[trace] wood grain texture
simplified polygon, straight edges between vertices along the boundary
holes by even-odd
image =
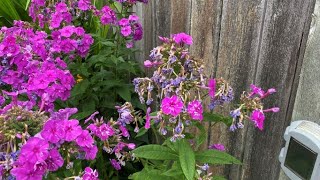
[[[247,169],[244,174],[244,179],[262,179],[269,180],[278,179],[280,168],[279,169],[278,155],[283,144],[283,134],[287,125],[290,123],[295,96],[297,88],[297,84],[299,72],[302,62],[311,20],[311,16],[315,1],[311,0],[302,1],[300,0],[276,0],[267,2],[266,12],[264,20],[264,25],[261,38],[261,48],[256,68],[255,83],[264,87],[275,87],[278,91],[272,98],[266,99],[266,107],[276,105],[281,108],[281,113],[271,114],[266,115],[265,130],[261,132],[255,130],[251,133],[247,133],[248,136],[253,136],[253,141],[245,144],[246,147],[251,147],[250,161],[247,161],[248,165]],[[270,168],[266,168],[269,164]]]
[[[261,180],[271,180],[279,178],[279,171],[278,154],[283,143],[282,135],[291,118],[297,87],[299,83],[299,76],[308,35],[311,16],[315,0],[246,0],[242,1],[232,0],[154,0],[145,8],[139,8],[141,14],[145,15],[144,28],[147,32],[144,39],[145,47],[141,48],[145,50],[145,56],[154,47],[158,45],[157,36],[168,36],[172,33],[184,31],[193,35],[194,43],[190,50],[193,55],[205,60],[208,74],[214,77],[223,77],[228,80],[236,92],[235,97],[239,97],[243,90],[248,90],[249,84],[254,83],[264,88],[274,87],[278,90],[277,94],[266,101],[264,106],[269,107],[276,105],[281,108],[281,113],[267,116],[265,130],[261,132],[254,128],[252,124],[246,122],[244,130],[233,133],[229,133],[228,127],[222,125],[212,128],[208,125],[208,141],[204,148],[213,143],[222,143],[226,144],[228,152],[243,161],[243,166],[231,166],[214,168],[215,173],[221,174],[232,180],[244,179]],[[217,110],[227,115],[232,107],[227,105],[227,111]]]

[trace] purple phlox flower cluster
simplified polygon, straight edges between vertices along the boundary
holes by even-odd
[[[273,112],[275,113],[280,111],[279,107],[275,107],[268,109],[264,109],[261,100],[276,92],[277,91],[273,88],[268,89],[266,92],[260,87],[253,85],[251,85],[251,92],[248,93],[244,92],[241,97],[240,100],[240,107],[230,112],[230,114],[233,119],[233,123],[230,128],[231,131],[234,131],[239,128],[243,128],[243,120],[246,119],[250,119],[259,130],[263,130],[264,128],[265,114],[263,113],[269,112]]]
[[[52,29],[60,28],[62,25],[66,24],[67,25],[71,25],[73,20],[75,17],[79,17],[87,11],[91,10],[95,12],[95,7],[92,5],[90,0],[83,0],[75,1],[77,0],[65,1],[42,1],[39,4],[39,0],[32,0],[30,4],[29,10],[29,14],[33,20],[34,22],[38,22],[40,27],[44,28],[46,24],[48,24],[51,30]]]
[[[85,56],[88,51],[90,46],[93,42],[91,36],[85,34],[83,29],[70,26],[64,28],[58,31],[54,31],[52,35],[53,39],[49,39],[47,34],[42,31],[35,31],[26,23],[20,21],[16,21],[14,26],[10,28],[3,27],[0,32],[3,37],[0,43],[0,57],[1,61],[0,66],[1,71],[0,78],[1,85],[10,85],[15,92],[19,91],[19,94],[22,94],[22,90],[29,98],[29,102],[34,106],[36,105],[41,106],[41,110],[53,110],[53,102],[57,99],[66,100],[70,95],[71,89],[75,83],[75,81],[69,70],[66,70],[67,64],[57,56],[68,55],[75,53]]]
[[[132,41],[127,42],[127,47],[130,48],[132,47],[134,41],[138,41],[142,39],[143,35],[143,30],[142,26],[139,21],[139,17],[133,14],[127,18],[123,18],[118,21],[118,24],[120,28],[121,35],[126,38],[132,40]]]
[[[56,171],[64,165],[64,160],[59,152],[59,147],[69,147],[68,152],[69,156],[73,155],[75,156],[79,153],[84,153],[84,159],[91,160],[95,159],[98,150],[93,138],[88,130],[83,129],[79,124],[79,121],[74,119],[69,119],[71,115],[77,112],[77,109],[73,108],[69,108],[50,113],[52,116],[46,121],[40,133],[31,138],[23,145],[18,159],[15,163],[15,167],[11,170],[11,174],[15,176],[18,179],[27,179],[32,176],[36,179],[41,179],[49,171]],[[71,162],[67,162],[69,165]]]
[[[94,41],[92,37],[88,34],[86,34],[84,29],[81,27],[70,26],[66,26],[56,31],[53,31],[52,34],[53,41],[53,45],[50,49],[51,52],[56,53],[61,53],[68,54],[71,60],[77,55],[81,57],[86,57],[89,51],[90,47],[93,43]]]
[[[234,95],[232,87],[222,78],[216,78],[214,79],[209,79],[208,84],[209,91],[209,95],[211,99],[209,106],[209,109],[212,110],[216,108],[217,106],[221,106],[232,101],[234,99]]]
[[[191,124],[191,120],[203,121],[203,106],[202,104],[204,95],[209,89],[209,94],[213,100],[221,102],[227,102],[233,98],[232,89],[219,79],[216,84],[216,80],[210,80],[208,85],[206,87],[207,77],[204,73],[204,64],[203,60],[197,59],[192,57],[189,52],[186,45],[192,45],[192,37],[184,33],[179,33],[171,36],[171,38],[159,37],[163,44],[153,49],[150,54],[149,59],[144,62],[145,67],[150,68],[156,68],[151,78],[136,78],[132,81],[135,87],[135,91],[139,96],[140,102],[150,106],[153,101],[152,92],[157,92],[156,98],[157,97],[161,103],[160,110],[155,117],[150,116],[150,108],[147,108],[145,128],[150,128],[150,120],[154,119],[155,124],[159,124],[159,131],[162,135],[166,135],[169,130],[173,132],[172,141],[175,141],[180,138],[184,138],[183,130]],[[216,86],[222,92],[215,94]]]
[[[101,12],[100,10],[101,15],[100,19],[102,24],[105,25],[110,24],[108,25],[112,25],[116,24],[117,20],[116,13],[108,6],[104,6],[101,10]]]
[[[89,167],[86,167],[84,171],[84,173],[82,177],[83,180],[99,180],[98,175],[98,174],[97,170],[94,170]]]
[[[135,149],[135,144],[125,142],[125,139],[129,139],[130,135],[126,125],[133,123],[137,123],[134,116],[132,114],[133,111],[131,103],[126,103],[120,107],[116,107],[119,113],[119,117],[117,121],[113,121],[113,119],[110,119],[107,124],[102,116],[100,119],[94,117],[98,114],[97,112],[90,116],[86,121],[86,123],[90,123],[87,128],[93,136],[98,137],[100,141],[104,142],[103,150],[110,154],[114,154],[117,158],[113,161],[119,163],[119,167],[125,165],[125,161],[132,158],[130,154],[127,150]],[[114,166],[116,170],[121,169],[116,166]]]
[[[58,150],[54,148],[52,149],[49,148],[49,143],[44,139],[36,137],[31,137],[27,142],[21,149],[21,152],[18,159],[15,163],[15,167],[9,172],[18,179],[37,179],[41,180],[44,175],[49,171],[55,171],[63,165],[64,161]]]

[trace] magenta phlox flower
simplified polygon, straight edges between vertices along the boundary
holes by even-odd
[[[2,106],[4,104],[5,100],[5,98],[4,97],[0,95],[0,106]]]
[[[60,34],[61,32],[61,36],[68,38],[72,36],[75,31],[75,27],[73,26],[66,26],[59,30]]]
[[[59,2],[61,3],[57,3],[55,7],[56,11],[56,12],[61,13],[67,12],[68,11],[68,7],[67,6],[64,2]]]
[[[0,45],[0,56],[4,56],[5,55],[9,57],[15,56],[16,55],[20,52],[20,48],[16,43],[16,38],[12,36],[8,36],[8,37],[4,39]]]
[[[122,27],[124,27],[130,25],[129,21],[130,20],[126,18],[122,18],[122,19],[118,21],[118,24]]]
[[[85,159],[90,160],[94,160],[96,157],[98,150],[97,146],[94,146],[90,147],[83,147],[82,149],[85,153]]]
[[[93,146],[94,141],[92,137],[87,130],[83,130],[82,133],[83,134],[81,134],[77,137],[75,141],[76,141],[77,145],[79,145],[81,147],[87,147],[89,148]]]
[[[128,20],[131,22],[137,22],[139,19],[139,17],[133,14],[131,16],[130,14]]]
[[[215,97],[216,85],[216,80],[214,79],[209,79],[208,82],[209,91],[209,95],[212,99],[213,98]]]
[[[264,114],[262,110],[257,109],[253,111],[250,118],[254,123],[257,128],[258,126],[258,129],[263,130],[264,126],[265,115]]]
[[[122,151],[124,147],[125,149],[126,145],[126,144],[122,142],[119,142],[114,148],[114,152],[116,153],[120,153],[120,151]]]
[[[52,120],[68,120],[73,114],[77,113],[78,109],[76,108],[64,108],[66,109],[61,109],[57,112],[52,112],[50,118]]]
[[[252,84],[250,85],[251,91],[250,96],[256,95],[256,94],[260,96],[263,96],[265,92],[262,90],[263,89],[259,87]]]
[[[199,121],[203,120],[203,108],[201,102],[197,100],[193,100],[195,101],[189,102],[187,111],[188,111],[189,114],[192,119],[197,120],[201,120]]]
[[[52,15],[52,16],[50,24],[50,29],[54,29],[59,28],[63,20],[63,16],[57,12],[53,14]]]
[[[129,132],[125,126],[120,125],[119,128],[120,132],[121,130],[121,135],[124,137],[128,137],[129,139],[130,135]]]
[[[220,151],[225,151],[225,146],[222,144],[213,144],[209,146],[209,149],[214,149]]]
[[[49,146],[49,144],[46,140],[35,137],[31,137],[27,142],[21,149],[21,155],[27,159],[29,161],[34,163],[38,161],[45,161],[49,154],[48,150]]]
[[[82,134],[82,129],[80,125],[79,127],[79,121],[77,120],[64,120],[64,125],[63,130],[65,133],[65,140],[70,142],[71,141],[75,140],[78,136]]]
[[[120,169],[121,171],[121,166],[119,162],[118,161],[114,159],[110,159],[111,164],[115,169],[119,171]]]
[[[149,129],[151,124],[151,115],[150,117],[151,108],[149,107],[148,106],[146,114],[146,118],[145,129]]]
[[[141,24],[140,23],[136,23],[132,26],[134,27],[133,30],[133,39],[134,41],[138,41],[142,39],[143,37],[143,29]]]
[[[149,60],[145,60],[147,61],[144,61],[144,65],[146,68],[150,68],[153,67],[153,63]]]
[[[185,33],[177,33],[179,34],[174,34],[173,37],[173,41],[174,39],[175,43],[182,45],[186,44],[187,45],[192,45],[193,43],[192,37],[189,35]]]
[[[56,171],[61,167],[63,166],[64,162],[64,161],[62,157],[57,149],[51,149],[49,152],[48,158],[47,158],[45,162],[46,162],[48,170],[51,171]]]
[[[33,180],[42,180],[42,178],[44,174],[40,171],[35,170],[33,165],[29,163],[27,164],[30,164],[26,167],[16,167],[11,170],[10,173],[11,174],[17,179],[26,180],[32,179]]]
[[[84,175],[82,177],[83,180],[99,180],[98,176],[98,172],[97,171],[90,168],[91,167],[86,167],[84,173]]]
[[[102,124],[101,127],[100,125],[96,132],[96,135],[103,141],[107,140],[109,137],[114,135],[115,133],[115,132],[112,127],[108,124],[104,124],[106,123]]]
[[[79,0],[78,4],[78,8],[81,10],[85,11],[89,10],[91,5],[91,1],[89,0]]]
[[[167,115],[178,116],[182,110],[183,106],[183,103],[178,96],[174,95],[171,97],[166,97],[162,100],[161,105],[161,109],[163,113]]]
[[[42,131],[41,132],[41,136],[46,140],[52,143],[57,143],[65,137],[64,124],[62,120],[50,120],[45,123],[45,124]]]
[[[104,25],[109,24],[115,24],[117,19],[116,16],[115,12],[108,6],[104,6],[101,10],[101,12],[102,14],[100,19],[102,24]]]
[[[127,147],[132,150],[135,149],[136,145],[134,143],[130,143],[126,145],[128,146]]]
[[[274,107],[272,108],[263,110],[263,112],[274,112],[275,113],[280,111],[280,108],[278,107]]]
[[[125,37],[131,36],[129,35],[132,33],[132,29],[131,26],[125,26],[121,28],[121,34]]]

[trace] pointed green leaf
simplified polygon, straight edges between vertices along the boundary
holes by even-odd
[[[175,152],[168,148],[160,145],[144,145],[146,146],[141,146],[132,151],[136,157],[149,159],[160,160],[178,160],[178,156]]]
[[[116,90],[118,95],[119,94],[125,101],[129,101],[127,102],[131,101],[131,95],[129,87],[125,86],[121,87],[118,87]]]
[[[213,179],[211,180],[227,180],[227,179],[221,176],[215,176],[211,178]]]
[[[200,123],[198,122],[195,124],[196,126],[200,131],[200,132],[196,137],[196,144],[197,144],[196,148],[200,148],[198,147],[205,142],[207,138],[207,133],[205,129],[205,127]]]
[[[176,142],[178,146],[179,154],[179,159],[182,171],[187,179],[188,180],[192,180],[194,179],[195,171],[195,155],[189,143],[184,139],[180,140],[179,140]]]
[[[207,150],[205,151],[196,153],[195,155],[196,157],[196,161],[198,161],[202,163],[217,164],[241,164],[241,162],[239,160],[232,156],[224,152],[223,152],[216,150]]]
[[[134,175],[129,176],[129,179],[138,180],[170,180],[173,179],[166,176],[162,175],[161,174],[159,170],[149,170],[143,169],[142,171],[132,174]]]
[[[205,112],[204,115],[204,121],[209,122],[221,122],[227,125],[228,126],[230,126],[231,125],[233,120],[232,118],[228,116],[224,116],[220,114],[212,113]]]

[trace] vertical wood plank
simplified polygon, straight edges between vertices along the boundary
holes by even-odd
[[[182,32],[190,33],[190,25],[191,19],[190,21],[191,11],[191,0],[173,0],[175,1],[171,1],[171,23],[170,21],[171,26],[170,30],[170,34],[174,34]]]
[[[266,0],[258,1],[246,1],[224,0],[221,21],[221,28],[219,46],[216,67],[217,68],[216,77],[223,77],[229,81],[233,88],[235,93],[235,99],[239,99],[242,91],[247,90],[250,84],[254,82],[254,78],[256,62],[259,57],[259,51],[261,39],[261,34],[263,26],[266,4]],[[246,162],[249,157],[244,155],[251,149],[245,149],[246,147],[243,141],[250,141],[250,139],[246,138],[246,134],[252,129],[252,124],[248,123],[245,123],[245,128],[239,131],[233,132],[229,132],[228,127],[221,125],[211,133],[212,141],[219,140],[227,145],[227,151],[241,160]],[[242,179],[242,171],[247,165],[245,162],[242,166],[226,166],[224,174],[229,179]],[[228,115],[232,107],[228,107],[222,111],[227,115]],[[248,145],[251,146],[250,142]]]
[[[271,86],[275,87],[278,91],[272,98],[267,99],[266,104],[267,107],[275,104],[280,107],[281,111],[280,113],[266,115],[265,130],[261,132],[255,130],[249,135],[254,137],[251,145],[246,142],[246,146],[251,146],[252,152],[250,155],[251,159],[247,162],[249,165],[245,175],[245,179],[258,179],[273,180],[279,178],[280,165],[278,159],[278,155],[283,144],[283,134],[286,127],[291,122],[291,116],[297,88],[297,82],[299,79],[299,71],[302,62],[310,25],[314,4],[315,0],[307,0],[303,1],[297,0],[276,0],[267,2],[267,10],[265,15],[260,54],[256,69],[255,83],[264,87]],[[267,168],[265,166],[272,166]]]

